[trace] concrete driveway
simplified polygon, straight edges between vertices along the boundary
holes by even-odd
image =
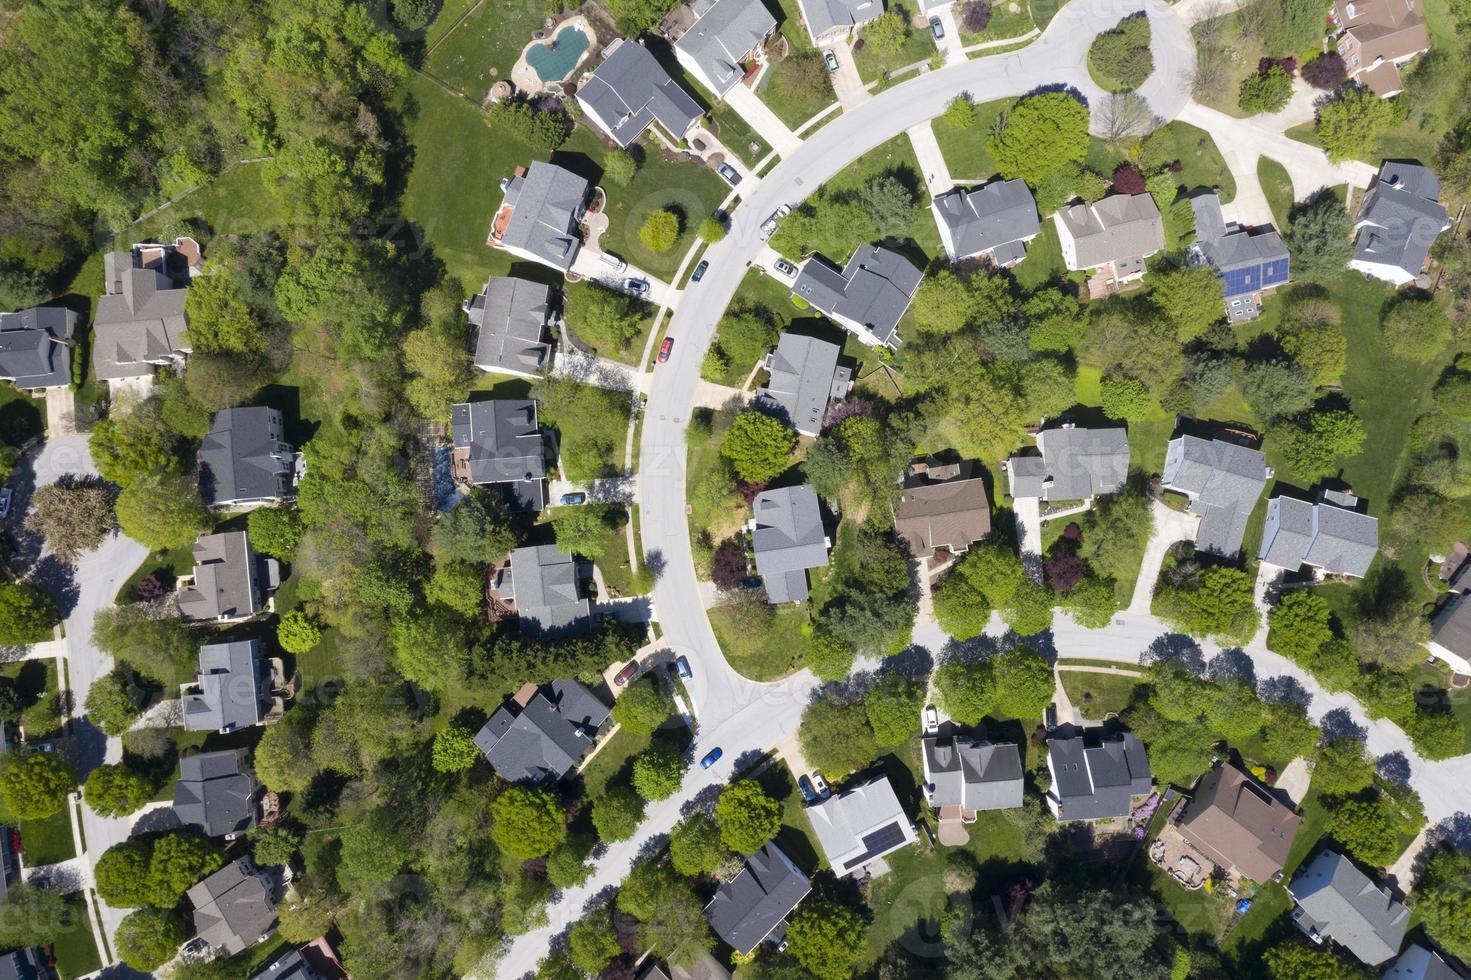
[[[857,69],[850,43],[845,39],[837,39],[824,42],[819,48],[820,53],[832,52],[838,61],[838,70],[829,72],[835,94],[844,111],[857,107],[870,100],[874,96],[866,88]]]
[[[923,175],[929,195],[933,198],[952,189],[954,185],[947,163],[934,134],[931,120],[925,120],[907,130]]]
[[[749,88],[743,84],[737,84],[725,95],[725,100],[757,133],[764,141],[783,157],[795,151],[802,142],[770,108]]]
[[[612,290],[626,293],[625,282],[630,279],[643,281],[648,284],[650,290],[634,298],[655,305],[674,305],[677,301],[679,292],[670,284],[629,263],[622,272],[617,272],[603,261],[603,252],[582,248],[578,253],[571,268],[573,272]]]
[[[940,50],[944,53],[946,66],[965,61],[967,56],[962,42],[958,25],[954,15],[954,4],[948,4],[931,14],[940,20],[944,33],[937,43]]]
[[[1127,612],[1137,615],[1149,615],[1154,590],[1168,550],[1179,541],[1194,540],[1199,524],[1199,516],[1175,510],[1157,501],[1152,501],[1153,530],[1146,549],[1132,599]]]

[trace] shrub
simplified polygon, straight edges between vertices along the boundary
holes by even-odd
[[[436,733],[433,742],[431,759],[433,768],[440,772],[456,772],[461,771],[473,765],[479,755],[479,751],[474,742],[474,734],[469,728],[456,724],[451,724]]]
[[[1291,99],[1291,76],[1281,67],[1274,64],[1264,73],[1250,75],[1242,80],[1238,93],[1238,107],[1247,114],[1277,113],[1284,109]]]
[[[1147,189],[1146,179],[1136,166],[1129,164],[1122,164],[1114,172],[1112,178],[1112,187],[1115,193],[1133,195],[1145,193]]]
[[[747,411],[737,416],[721,445],[720,454],[730,462],[737,475],[748,483],[763,484],[777,476],[787,468],[797,441],[796,434],[773,418],[755,411]]]
[[[1343,58],[1335,51],[1321,53],[1302,67],[1302,78],[1317,89],[1331,91],[1343,84],[1347,77],[1346,67]]]
[[[53,753],[31,752],[9,761],[0,775],[0,799],[13,817],[20,820],[37,820],[49,817],[61,811],[65,807],[68,794],[76,787],[77,779],[70,767]]]
[[[314,648],[321,639],[324,631],[316,622],[300,609],[283,613],[277,628],[278,642],[285,651],[294,654],[303,654]]]
[[[510,857],[522,860],[546,855],[564,839],[566,834],[565,815],[558,800],[549,792],[513,786],[503,791],[491,804],[492,836],[498,847]]]
[[[652,251],[662,253],[673,247],[680,233],[680,221],[678,216],[670,210],[659,210],[648,215],[639,231],[638,236],[643,245]]]
[[[1423,363],[1432,359],[1442,350],[1450,338],[1451,324],[1445,309],[1432,295],[1417,292],[1398,295],[1387,305],[1382,325],[1384,340],[1392,352],[1405,359]]]
[[[991,17],[991,5],[983,0],[963,0],[957,6],[957,20],[962,31],[969,33],[981,33],[988,28]]]

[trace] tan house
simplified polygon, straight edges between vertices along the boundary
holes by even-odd
[[[1423,14],[1423,0],[1336,0],[1331,16],[1339,31],[1337,50],[1344,61],[1348,76],[1386,99],[1404,89],[1400,69],[1411,59],[1429,49],[1430,40]]]
[[[1115,194],[1093,203],[1080,203],[1064,207],[1053,214],[1066,267],[1070,270],[1090,272],[1089,288],[1096,299],[1119,286],[1142,278],[1145,273],[1145,260],[1164,249],[1164,233],[1161,215],[1149,194]]]
[[[957,555],[989,535],[991,526],[988,495],[975,462],[941,463],[931,460],[920,460],[910,465],[906,472],[895,516],[896,533],[908,546],[913,557],[930,558],[940,548]]]
[[[1235,868],[1241,876],[1257,882],[1268,882],[1281,872],[1302,819],[1287,806],[1235,766],[1224,763],[1202,777],[1179,822],[1180,833],[1207,857],[1224,869]]]

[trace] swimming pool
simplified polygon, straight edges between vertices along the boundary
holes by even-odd
[[[568,26],[562,29],[555,36],[555,47],[545,42],[531,46],[525,56],[527,62],[543,82],[553,82],[562,80],[570,73],[589,46],[589,38],[580,28]]]

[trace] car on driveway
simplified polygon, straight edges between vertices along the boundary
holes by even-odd
[[[824,52],[824,62],[829,72],[836,72],[839,68],[839,62],[834,52],[829,49]]]
[[[587,493],[578,491],[580,492],[569,492],[561,495],[560,500],[560,505],[580,505],[586,503],[587,499]]]
[[[815,772],[811,774],[811,779],[814,790],[822,799],[826,799],[831,795],[831,791],[822,776]]]
[[[661,344],[657,357],[657,363],[666,363],[670,356],[674,340],[672,337],[666,337]]]
[[[671,666],[681,679],[686,680],[691,680],[693,676],[690,665],[686,657],[681,655],[677,657]]]
[[[640,665],[637,660],[633,660],[623,667],[614,678],[614,682],[615,686],[621,687],[625,685],[637,675]]]
[[[939,727],[939,718],[937,710],[935,706],[931,705],[924,708],[924,731],[928,734],[933,734],[937,732]]]
[[[708,260],[701,260],[695,268],[691,276],[691,283],[698,283],[703,277],[709,266]]]
[[[702,758],[700,764],[702,769],[709,769],[720,759],[723,753],[721,748],[717,747],[713,749]]]
[[[795,266],[787,260],[778,258],[774,264],[775,269],[782,274],[790,278],[795,278],[797,274],[797,270]]]
[[[741,174],[733,167],[727,163],[721,163],[716,169],[717,173],[733,187],[739,184],[743,179]]]
[[[650,290],[650,284],[645,280],[630,278],[625,280],[624,286],[628,293],[635,296],[646,296]]]
[[[816,793],[808,776],[804,775],[799,777],[798,784],[805,802],[810,804],[818,802],[820,798]]]
[[[931,17],[929,20],[929,26],[933,36],[936,39],[941,39],[946,35],[941,20],[937,17]]]

